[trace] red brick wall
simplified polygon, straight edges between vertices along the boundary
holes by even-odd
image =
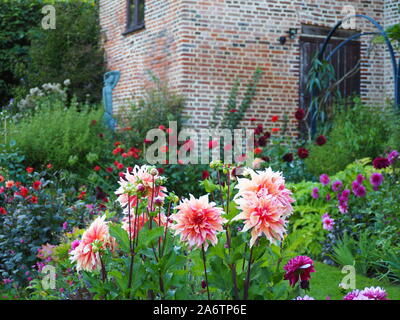
[[[261,66],[265,73],[259,86],[255,102],[242,125],[250,126],[249,118],[256,118],[267,125],[271,115],[292,114],[298,106],[299,96],[299,37],[293,40],[288,39],[286,45],[280,45],[277,39],[291,28],[301,29],[301,24],[309,24],[330,27],[343,17],[342,11],[343,6],[351,4],[359,14],[366,14],[383,23],[384,11],[384,0],[357,0],[353,1],[333,0],[306,1],[270,0],[266,1],[240,0],[146,0],[145,29],[125,36],[121,35],[125,29],[125,0],[101,0],[101,21],[105,37],[104,45],[107,53],[109,69],[122,71],[121,79],[114,93],[116,109],[134,96],[140,96],[147,81],[146,70],[150,70],[187,98],[186,114],[192,116],[189,125],[206,127],[211,116],[212,109],[220,95],[225,102],[235,79],[241,79],[241,94],[257,66]],[[368,39],[363,39],[362,46],[361,94],[364,101],[372,105],[380,105],[391,92],[387,88],[391,81],[385,73],[385,54],[382,48],[375,49],[367,60]],[[359,19],[356,28],[363,31],[374,31],[373,26]]]

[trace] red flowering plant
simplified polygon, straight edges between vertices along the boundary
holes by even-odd
[[[255,138],[255,151],[254,149],[255,158],[253,166],[256,169],[267,167],[271,167],[275,170],[279,170],[284,172],[286,177],[291,181],[298,181],[304,179],[306,173],[304,169],[304,160],[309,157],[309,153],[308,149],[304,147],[304,141],[291,134],[288,129],[289,119],[286,115],[282,117],[275,115],[270,118],[269,128],[271,125],[273,129],[267,130],[265,129],[265,125],[259,124],[254,128]],[[296,112],[295,117],[299,118],[298,112]]]
[[[0,253],[0,268],[2,276],[12,280],[16,285],[29,282],[33,274],[32,266],[37,261],[36,250],[44,243],[53,243],[57,241],[57,235],[62,229],[62,224],[68,219],[71,224],[79,219],[69,211],[67,200],[68,194],[55,183],[53,173],[45,171],[38,171],[31,167],[27,167],[21,181],[15,179],[21,177],[22,173],[16,175],[9,171],[0,170],[0,238],[2,249]]]

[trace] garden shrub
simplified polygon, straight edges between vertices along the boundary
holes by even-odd
[[[170,121],[176,121],[178,126],[178,133],[181,128],[185,120],[182,114],[184,107],[184,98],[171,90],[166,84],[161,82],[157,77],[150,73],[151,80],[153,85],[147,88],[144,96],[129,105],[122,108],[119,123],[121,130],[118,136],[123,140],[136,147],[142,147],[148,131],[152,129],[162,128],[167,129]]]
[[[334,262],[342,266],[347,265],[354,265],[357,271],[368,276],[387,277],[394,281],[399,281],[397,260],[394,256],[399,253],[400,238],[398,231],[400,227],[399,222],[400,213],[398,209],[400,205],[398,194],[400,192],[398,183],[400,159],[393,160],[391,166],[385,169],[378,169],[368,165],[372,160],[366,158],[351,164],[344,170],[331,177],[321,177],[321,184],[306,183],[307,187],[300,184],[294,186],[295,198],[299,200],[295,208],[296,212],[305,203],[316,212],[320,210],[320,226],[328,231],[323,242],[319,242],[322,246],[322,253],[320,259],[327,263]],[[373,175],[382,180],[375,186],[371,183]],[[296,225],[298,217],[294,216],[293,225]],[[310,228],[309,221],[303,227]],[[326,225],[327,218],[330,225]]]
[[[332,130],[329,134],[327,143],[322,146],[314,144],[310,145],[310,156],[305,162],[308,170],[312,173],[317,176],[323,173],[334,174],[342,170],[349,164],[355,160],[367,157],[375,157],[384,151],[384,147],[391,134],[388,124],[389,118],[383,117],[381,108],[371,108],[363,105],[359,99],[356,99],[354,106],[347,108],[342,107],[337,110],[335,116]]]
[[[36,87],[46,83],[54,82],[61,83],[66,79],[71,79],[71,90],[80,101],[99,102],[102,97],[103,77],[105,70],[104,54],[101,47],[98,5],[91,1],[71,0],[73,1],[55,1],[54,5],[57,13],[56,29],[45,29],[39,27],[32,30],[29,37],[31,44],[29,51],[30,62],[25,75],[30,87]]]
[[[0,107],[5,106],[13,96],[13,92],[20,83],[20,78],[15,67],[16,65],[27,66],[28,62],[28,51],[30,43],[28,32],[33,26],[38,26],[41,20],[41,8],[43,5],[43,1],[20,0],[4,0],[0,2]]]
[[[89,109],[89,106],[81,105],[74,105],[66,109],[62,101],[57,104],[53,104],[52,108],[46,108],[30,117],[24,118],[18,122],[10,122],[8,125],[7,135],[9,139],[15,141],[17,146],[33,166],[42,166],[49,163],[59,168],[67,168],[78,170],[88,165],[87,155],[92,154],[101,155],[104,149],[108,144],[102,123],[103,110]],[[77,108],[81,109],[79,112]]]

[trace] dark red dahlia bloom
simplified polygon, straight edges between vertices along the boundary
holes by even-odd
[[[294,158],[292,153],[288,153],[283,156],[283,160],[287,162],[291,162],[295,159]]]
[[[297,256],[289,261],[284,267],[285,272],[284,279],[289,281],[290,284],[293,288],[299,280],[301,280],[303,289],[304,288],[308,287],[308,282],[311,278],[310,273],[315,272],[313,264],[313,260],[307,256]]]
[[[308,158],[309,154],[309,151],[307,149],[303,148],[299,148],[298,150],[298,154],[299,158],[303,159]]]
[[[265,146],[267,143],[267,138],[264,136],[263,136],[259,138],[258,141],[258,145],[261,146]]]
[[[304,109],[300,108],[295,112],[295,118],[299,121],[303,120],[305,116],[305,114],[306,114]]]
[[[324,135],[320,135],[318,138],[317,136],[316,143],[318,146],[324,146],[322,145],[326,144],[327,140],[325,136]]]
[[[255,131],[255,135],[260,135],[263,131],[263,126],[264,125],[260,124],[256,127]]]
[[[202,173],[202,180],[205,180],[209,178],[210,176],[209,172],[206,170],[205,169]]]
[[[390,163],[388,159],[386,158],[380,157],[378,157],[373,160],[373,166],[377,169],[382,169],[386,168],[390,166]]]

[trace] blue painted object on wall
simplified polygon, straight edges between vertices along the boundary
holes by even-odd
[[[106,125],[110,130],[115,131],[117,123],[113,116],[113,105],[112,92],[118,82],[120,78],[120,71],[111,71],[104,74],[104,78],[103,97],[104,108],[105,108],[104,118],[103,118]]]

